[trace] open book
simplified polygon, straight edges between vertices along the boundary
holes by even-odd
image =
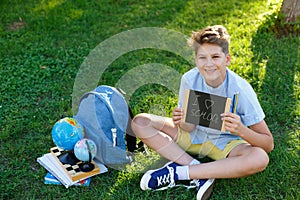
[[[225,112],[229,111],[232,99],[228,98],[211,94],[193,90],[186,90],[185,93],[183,105],[184,114],[183,121],[189,123],[203,126],[219,130],[225,133],[224,123],[220,115]]]

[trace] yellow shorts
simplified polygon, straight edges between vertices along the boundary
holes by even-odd
[[[183,130],[179,128],[178,131],[178,136],[176,142],[176,143],[188,153],[192,155],[196,155],[200,157],[201,158],[206,157],[206,156],[214,160],[219,160],[227,157],[234,147],[238,146],[238,145],[247,143],[247,142],[241,139],[242,140],[232,140],[227,144],[223,150],[221,150],[214,145],[211,141],[206,141],[205,143],[201,144],[192,144],[191,140],[190,133]]]

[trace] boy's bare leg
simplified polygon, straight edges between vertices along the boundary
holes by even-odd
[[[226,178],[234,178],[247,176],[262,171],[268,165],[269,159],[267,154],[263,149],[246,144],[241,144],[234,148],[228,156],[228,157],[221,160],[190,166],[189,173],[191,179]],[[188,165],[194,159],[175,143],[179,129],[173,124],[172,119],[149,114],[139,114],[133,121],[132,127],[138,137],[151,148],[164,157],[181,165]]]
[[[189,169],[190,178],[192,179],[196,178],[197,179],[202,178],[200,179],[211,178],[233,178],[244,177],[261,171],[265,169],[268,164],[269,160],[267,153],[263,149],[246,144],[240,144],[232,150],[227,158],[212,162],[204,163],[198,165],[190,166]]]
[[[178,132],[178,128],[173,124],[172,119],[155,115],[148,114],[144,114],[140,114],[136,116],[133,120],[132,124],[132,128],[136,135],[148,146],[161,155],[165,158],[169,160],[173,161],[181,165],[187,165],[194,159],[178,146],[175,141],[176,141]]]

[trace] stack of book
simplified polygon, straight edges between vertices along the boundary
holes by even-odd
[[[46,176],[44,178],[44,183],[50,185],[62,185],[62,183],[54,176],[49,172],[47,172]],[[91,177],[88,178],[83,180],[82,180],[74,184],[74,186],[89,186],[91,181]]]
[[[92,161],[93,166],[94,164],[94,169],[88,172],[83,172],[79,167],[82,161],[80,161],[73,165],[68,164],[64,164],[59,160],[59,156],[64,151],[56,147],[50,148],[50,153],[45,154],[38,158],[37,157],[37,162],[45,168],[48,172],[44,178],[44,184],[62,184],[67,188],[73,185],[77,185],[88,186],[90,183],[92,176],[107,172],[108,170],[103,164]]]

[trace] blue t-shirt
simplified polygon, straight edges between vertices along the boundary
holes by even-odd
[[[265,115],[263,111],[257,98],[257,96],[252,87],[247,81],[239,76],[228,68],[226,70],[226,77],[224,81],[221,85],[216,88],[213,88],[207,85],[202,75],[198,71],[197,66],[184,74],[181,79],[181,83],[179,93],[179,100],[178,104],[183,106],[184,93],[186,89],[190,89],[213,94],[226,97],[234,99],[232,98],[237,91],[239,94],[239,100],[237,106],[237,113],[240,117],[242,122],[245,126],[250,126],[260,122],[264,119]],[[232,140],[241,139],[240,137],[229,133],[201,126],[196,126],[196,129],[190,133],[191,135],[193,145],[194,144],[201,144],[209,140],[216,146],[220,149],[224,149],[227,143]]]

